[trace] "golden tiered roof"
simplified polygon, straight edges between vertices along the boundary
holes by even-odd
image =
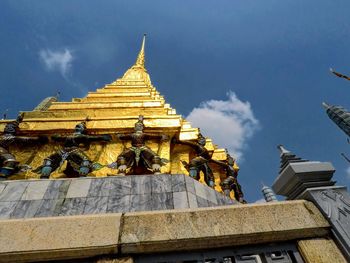
[[[175,135],[181,140],[187,140],[196,139],[199,132],[198,128],[193,128],[190,123],[183,118],[169,105],[152,84],[150,77],[145,66],[145,37],[144,35],[141,48],[134,65],[126,71],[122,77],[105,86],[87,94],[85,98],[73,98],[71,102],[54,102],[46,109],[42,111],[33,111],[23,112],[24,118],[20,126],[21,134],[41,134],[46,135],[71,133],[76,124],[88,118],[87,129],[90,134],[113,134],[132,130],[140,114],[144,116],[145,131],[165,133],[171,137]],[[183,146],[171,146],[170,141],[161,143],[155,142],[149,142],[149,146],[163,157],[172,161],[161,169],[163,173],[187,173],[180,160],[189,161],[189,149]],[[102,163],[109,163],[116,160],[119,153],[127,146],[114,138],[112,142],[104,145],[92,144],[87,153],[92,160]],[[17,149],[14,153],[19,161],[29,164],[34,168],[40,165],[43,159],[59,148],[54,142],[36,149],[36,155],[32,157],[30,149],[23,150]],[[225,149],[218,149],[208,138],[206,147],[214,152],[213,158],[220,160],[226,159]],[[94,174],[98,176],[115,173],[115,171],[108,171],[104,168]],[[38,177],[30,171],[26,177]],[[0,121],[1,131],[7,121]],[[56,176],[60,176],[60,174],[56,172]]]

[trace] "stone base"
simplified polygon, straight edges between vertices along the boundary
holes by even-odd
[[[330,226],[314,205],[306,201],[289,201],[260,204],[226,206],[210,208],[204,208],[147,212],[138,212],[118,214],[85,215],[60,217],[0,220],[0,262],[28,262],[48,260],[68,260],[78,258],[101,257],[111,255],[121,257],[134,254],[139,255],[145,253],[165,253],[179,251],[200,250],[258,244],[264,244],[318,237],[325,237],[329,234]]]

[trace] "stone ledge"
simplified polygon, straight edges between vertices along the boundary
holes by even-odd
[[[240,205],[205,208],[143,212],[137,212],[121,214],[107,214],[24,219],[2,220],[0,226],[0,262],[27,262],[45,260],[83,258],[95,256],[120,253],[121,256],[125,254],[166,252],[195,249],[202,249],[284,241],[327,236],[330,228],[329,224],[313,204],[306,201],[287,201],[262,204]]]
[[[302,238],[325,236],[329,230],[329,224],[313,204],[306,201],[287,201],[264,204],[255,204],[185,210],[153,212],[126,213],[123,218],[124,223],[120,241],[122,253],[150,253],[183,250],[212,248],[216,247],[235,246],[301,239]]]
[[[26,262],[42,260],[65,259],[86,257],[104,254],[118,253],[118,243],[120,224],[122,214],[106,214],[102,216],[95,215],[42,218],[28,219],[2,220],[0,226],[0,262]]]

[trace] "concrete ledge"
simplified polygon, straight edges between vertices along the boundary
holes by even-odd
[[[329,224],[313,204],[306,201],[287,201],[264,204],[241,205],[224,207],[180,210],[174,211],[128,213],[124,215],[120,241],[122,253],[150,253],[181,250],[199,249],[273,242],[293,240],[311,237],[318,237],[327,235],[329,230]]]
[[[2,220],[0,224],[0,262],[21,262],[58,259],[81,258],[104,254],[117,253],[121,214],[105,214],[103,215],[75,216],[45,218],[27,219]]]
[[[126,254],[166,252],[195,249],[235,246],[322,237],[327,236],[330,228],[329,224],[313,204],[306,201],[287,201],[261,204],[223,206],[223,207],[126,213],[122,214],[107,214],[24,219],[0,220],[0,262],[28,262],[61,259],[85,258],[95,256],[117,254],[121,256]]]

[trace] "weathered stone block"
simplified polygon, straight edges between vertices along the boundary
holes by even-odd
[[[343,263],[347,261],[342,254],[332,239],[326,238],[317,238],[311,239],[301,240],[297,242],[299,250],[304,259],[306,263],[313,263],[315,262],[320,263]]]
[[[231,246],[292,240],[301,238],[325,236],[329,233],[329,224],[312,203],[305,201],[289,201],[264,204],[241,205],[220,207],[170,211],[126,213],[123,220],[124,226],[121,236],[121,245],[122,253],[142,253],[196,249],[202,249],[210,247]]]
[[[75,258],[82,258],[113,253],[117,253],[121,214],[103,214],[105,215],[73,216],[46,218],[38,218],[22,220],[2,220],[0,226],[0,262],[14,262],[52,260],[56,259]]]

